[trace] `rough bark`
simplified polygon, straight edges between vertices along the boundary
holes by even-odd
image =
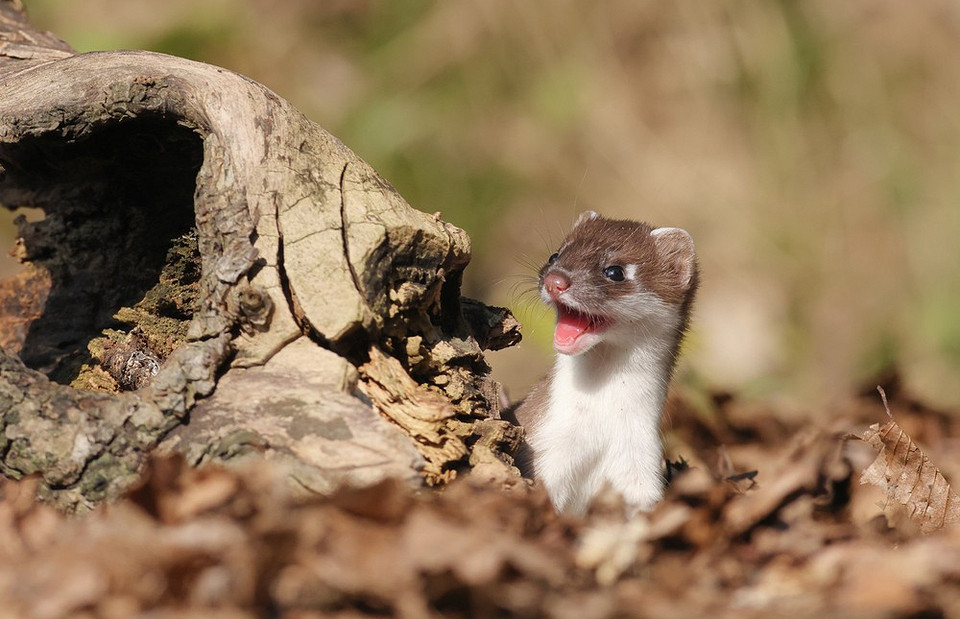
[[[0,203],[7,208],[42,207],[45,219],[31,224],[21,218],[17,253],[27,269],[0,289],[0,472],[13,478],[39,473],[43,495],[67,509],[79,509],[120,492],[136,475],[144,455],[163,440],[164,449],[181,451],[194,463],[258,455],[287,463],[297,486],[323,492],[342,482],[368,483],[390,475],[438,484],[474,466],[509,476],[519,434],[500,418],[496,384],[489,380],[481,349],[507,346],[519,340],[518,325],[507,311],[460,299],[460,280],[470,257],[470,241],[462,230],[410,207],[383,178],[341,143],[262,85],[218,67],[143,51],[76,54],[64,42],[30,27],[18,2],[0,0]]]

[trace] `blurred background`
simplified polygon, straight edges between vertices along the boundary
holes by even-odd
[[[554,250],[579,211],[586,210],[686,228],[696,240],[704,281],[680,373],[681,385],[734,390],[752,398],[775,398],[812,411],[883,371],[898,367],[908,386],[932,402],[960,410],[960,3],[939,1],[829,0],[764,2],[676,0],[557,0],[550,3],[498,0],[376,2],[372,0],[84,0],[25,0],[33,21],[82,51],[130,48],[153,50],[213,63],[254,78],[286,98],[378,169],[416,209],[435,211],[474,238],[474,260],[467,272],[464,294],[513,308],[525,326],[522,346],[492,356],[496,375],[518,399],[551,363],[552,316],[531,295],[537,266]],[[3,212],[2,243],[12,241],[11,216]]]

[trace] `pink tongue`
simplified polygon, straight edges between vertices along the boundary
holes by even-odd
[[[589,318],[583,315],[561,311],[558,316],[554,337],[555,344],[566,346],[573,344],[589,327]]]

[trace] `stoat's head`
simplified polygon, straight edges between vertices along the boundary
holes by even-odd
[[[693,241],[688,233],[678,228],[656,228],[641,222],[606,219],[589,210],[580,216],[568,236],[539,272],[539,291],[544,301],[554,306],[558,314],[553,347],[562,354],[579,355],[603,341],[630,347],[637,338],[663,336],[679,337],[686,325],[689,310],[698,282],[698,268]]]

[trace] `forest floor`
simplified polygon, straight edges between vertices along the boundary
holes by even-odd
[[[262,464],[244,469],[193,469],[176,460],[154,458],[140,487],[121,500],[82,516],[68,517],[34,501],[32,480],[0,484],[0,615],[49,618],[86,616],[127,617],[158,610],[155,616],[426,617],[542,616],[580,618],[619,616],[666,617],[923,617],[960,616],[960,505],[940,472],[960,471],[960,417],[926,407],[889,384],[889,417],[877,392],[868,390],[837,407],[830,427],[818,428],[788,412],[715,393],[697,406],[677,398],[671,405],[669,451],[689,464],[675,475],[665,500],[652,512],[626,522],[614,497],[601,498],[585,520],[554,516],[543,491],[520,482],[494,484],[464,477],[440,491],[413,490],[389,481],[364,490],[344,490],[332,497],[291,498],[276,473]]]

